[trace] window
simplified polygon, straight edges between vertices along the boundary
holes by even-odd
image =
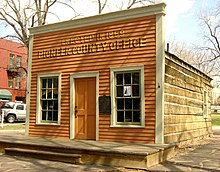
[[[143,126],[143,120],[144,116],[143,109],[144,105],[143,104],[143,91],[144,93],[143,84],[143,68],[137,67],[127,67],[129,68],[125,68],[119,69],[112,69],[111,74],[111,79],[113,80],[112,84],[112,88],[113,96],[112,94],[113,112],[113,125],[116,126]]]
[[[203,117],[206,118],[208,117],[208,108],[209,110],[208,103],[208,92],[206,91],[205,90],[203,94],[204,98],[203,102],[204,100],[203,104],[204,102],[203,107]]]
[[[21,61],[22,57],[21,56],[17,56],[16,61],[16,65],[17,67],[21,67]]]
[[[14,68],[14,54],[10,54],[9,64],[9,68]]]
[[[8,86],[9,88],[13,88],[14,82],[13,78],[11,77],[9,77],[8,80]]]
[[[59,91],[60,87],[59,75],[55,74],[47,76],[45,75],[40,75],[38,78],[38,102],[39,108],[37,109],[38,119],[38,123],[53,123],[57,124],[59,123],[60,99],[60,95]]]
[[[20,87],[20,78],[18,78],[20,77],[16,78],[16,89],[19,89]]]
[[[24,110],[24,105],[17,105],[16,110]]]

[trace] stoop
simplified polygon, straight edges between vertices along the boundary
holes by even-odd
[[[105,142],[98,141],[80,140],[57,139],[49,138],[34,137],[24,136],[5,136],[0,138],[0,151],[5,154],[12,155],[20,156],[31,157],[42,159],[46,159],[55,161],[59,161],[77,164],[86,164],[105,165],[119,167],[123,167],[141,169],[146,169],[159,163],[169,159],[175,155],[175,145],[163,145],[147,144],[127,143]]]

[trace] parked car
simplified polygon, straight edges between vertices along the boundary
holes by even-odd
[[[4,111],[4,117],[5,121],[10,122],[8,123],[12,123],[16,121],[25,121],[26,119],[26,104],[18,102],[7,102],[9,103],[5,103],[2,107],[1,110]]]

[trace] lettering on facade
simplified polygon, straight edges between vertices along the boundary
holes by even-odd
[[[143,37],[130,39],[122,39],[124,32],[123,30],[115,30],[117,31],[99,33],[97,34],[88,35],[61,40],[61,46],[58,48],[48,49],[40,51],[38,51],[38,58],[51,58],[55,57],[66,56],[84,54],[88,54],[102,52],[119,50],[124,49],[130,49],[135,48],[146,47],[146,38]],[[114,41],[111,40],[114,39],[118,39]]]

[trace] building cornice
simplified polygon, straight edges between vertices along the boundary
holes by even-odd
[[[137,8],[108,13],[100,15],[92,16],[78,19],[70,20],[62,22],[51,24],[40,26],[29,28],[30,34],[31,35],[40,34],[57,31],[72,29],[91,26],[113,22],[114,22],[131,19],[148,16],[161,14],[165,16],[165,8],[166,4],[164,3],[158,3],[160,4],[156,4]]]

